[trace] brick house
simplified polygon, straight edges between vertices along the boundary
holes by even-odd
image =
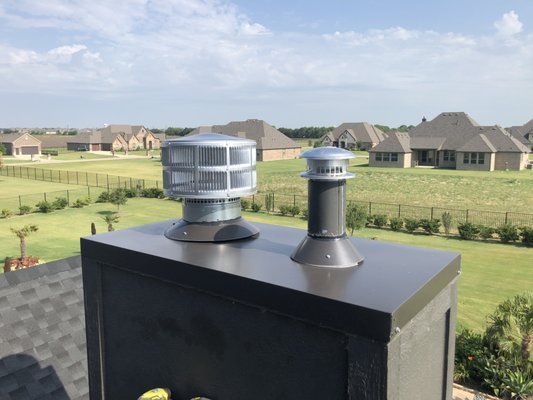
[[[255,140],[257,144],[256,148],[258,161],[266,161],[298,158],[301,151],[301,146],[272,126],[263,120],[254,119],[250,119],[245,121],[237,121],[231,122],[225,125],[201,126],[193,130],[189,135],[200,133],[219,133]]]
[[[321,143],[326,146],[332,146],[349,149],[354,149],[369,150],[384,140],[386,136],[380,129],[366,122],[358,122],[356,123],[343,123],[330,132],[323,136],[320,140]]]
[[[453,112],[451,113],[442,113],[431,121],[424,120],[407,134],[400,139],[397,133],[391,134],[381,143],[369,151],[369,166],[390,167],[408,167],[425,166],[466,170],[520,170],[525,169],[528,161],[529,148],[527,147],[508,132],[499,126],[481,126],[464,112]],[[386,158],[382,157],[384,152],[391,153]],[[406,161],[410,154],[410,163]]]
[[[93,131],[89,132],[85,132],[71,137],[67,143],[67,150],[102,151],[117,151],[128,148],[128,143],[122,133],[118,133],[98,131]]]
[[[0,134],[0,143],[2,143],[6,149],[6,155],[18,156],[25,155],[41,155],[41,141],[37,139],[33,136],[28,133],[11,133],[9,134]]]
[[[527,146],[533,150],[533,119],[522,126],[514,126],[505,129],[514,137],[518,140],[523,144]]]

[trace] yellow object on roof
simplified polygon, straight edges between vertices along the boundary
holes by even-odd
[[[150,390],[142,395],[136,400],[171,400],[170,395],[171,397],[171,393],[169,389],[163,388],[157,388]]]

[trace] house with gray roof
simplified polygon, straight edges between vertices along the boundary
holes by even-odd
[[[84,132],[74,136],[69,137],[67,144],[67,149],[72,150],[101,151],[118,151],[124,149],[130,150],[145,149],[160,149],[160,140],[150,131],[143,126],[137,125],[109,125],[101,129]]]
[[[522,126],[513,126],[505,129],[514,137],[522,143],[527,146],[533,150],[533,119]]]
[[[254,140],[257,144],[256,148],[258,161],[266,161],[298,158],[301,151],[301,146],[272,126],[263,120],[253,119],[249,119],[245,121],[234,121],[224,125],[202,126],[193,130],[189,135],[201,133],[219,133]]]
[[[323,136],[320,140],[321,143],[326,146],[332,146],[349,149],[354,149],[369,150],[384,140],[386,136],[380,129],[366,122],[359,122],[353,123],[343,123],[330,132]]]
[[[6,155],[20,156],[23,155],[41,155],[41,141],[37,139],[33,136],[28,133],[24,132],[17,132],[19,133],[0,134],[0,143],[3,144],[6,149]]]
[[[403,145],[399,146],[397,135],[390,134],[382,143],[369,151],[369,165],[382,167],[386,165],[392,167],[411,167],[422,166],[468,170],[482,170],[486,171],[501,170],[520,170],[525,169],[528,162],[529,148],[522,143],[507,131],[498,126],[481,126],[467,114],[463,112],[445,112],[430,121],[424,120],[408,132],[407,137],[402,137]],[[391,153],[384,162],[383,152]],[[400,154],[404,154],[403,163],[399,162]],[[408,143],[409,152],[405,152],[405,147]],[[410,163],[405,161],[410,158]]]

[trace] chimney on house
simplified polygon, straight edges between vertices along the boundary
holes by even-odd
[[[299,157],[307,159],[307,171],[299,174],[303,177],[308,179],[308,228],[307,235],[292,254],[291,258],[299,263],[317,266],[339,268],[356,266],[362,262],[364,257],[360,254],[346,234],[346,180],[353,178],[354,174],[348,172],[349,159],[354,157],[352,152],[336,147],[320,147],[305,152]]]
[[[183,199],[183,218],[172,225],[165,233],[166,237],[173,240],[203,242],[220,242],[247,238],[258,235],[259,230],[242,218],[240,197],[254,194],[256,190],[256,141],[215,133],[205,133],[161,142],[164,193],[167,197]]]

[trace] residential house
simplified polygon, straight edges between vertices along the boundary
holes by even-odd
[[[100,131],[93,131],[77,134],[79,135],[70,136],[67,145],[67,150],[100,151],[119,151],[128,148],[128,143],[123,134],[118,132]]]
[[[339,148],[369,150],[384,140],[386,136],[380,129],[366,122],[358,122],[356,123],[343,123],[330,132],[323,136],[320,141],[323,145],[341,147]]]
[[[145,149],[160,149],[160,141],[153,133],[143,126],[139,125],[127,125],[111,124],[99,130],[106,133],[122,133],[128,143],[128,150]]]
[[[257,144],[256,149],[258,161],[266,161],[298,158],[301,151],[301,146],[272,126],[263,120],[254,119],[250,119],[245,121],[236,121],[223,125],[204,126],[194,129],[189,135],[200,133],[219,133],[248,139],[255,140]]]
[[[508,131],[517,139],[522,143],[528,147],[533,150],[533,119],[528,122],[522,126],[514,126],[505,129]]]
[[[0,134],[0,143],[3,144],[6,149],[6,155],[20,156],[23,155],[41,155],[41,141],[37,139],[33,136],[28,133],[18,133]]]
[[[481,126],[464,112],[447,112],[441,114],[431,121],[423,120],[420,124],[409,131],[407,135],[400,138],[397,134],[391,134],[379,145],[369,151],[369,166],[409,167],[424,166],[473,170],[520,170],[526,168],[529,149],[509,133],[498,126]],[[410,163],[405,162],[408,156],[403,157],[404,162],[400,163],[400,154],[410,154]],[[385,158],[380,154],[385,152],[392,153]],[[407,145],[410,151],[405,151]]]

